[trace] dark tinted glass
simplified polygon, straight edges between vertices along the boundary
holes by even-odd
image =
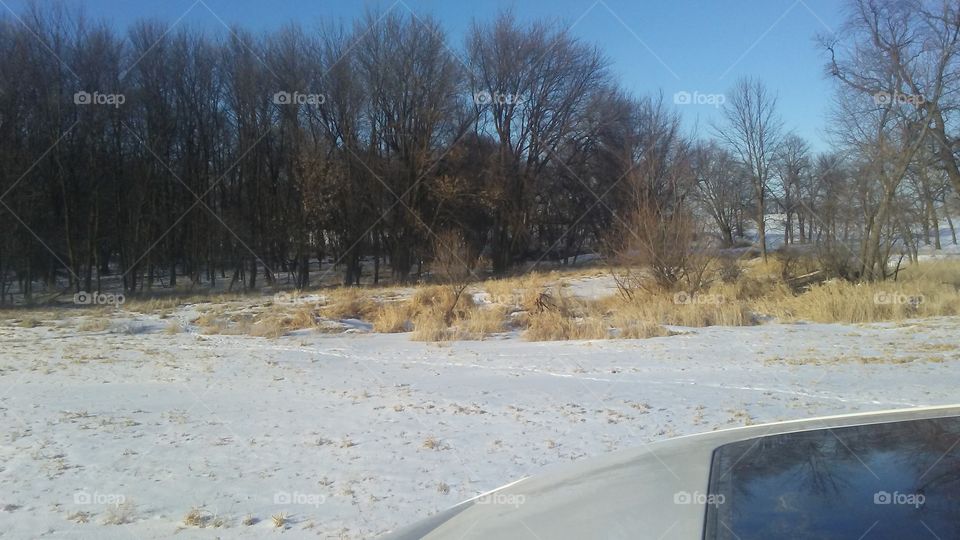
[[[955,417],[838,428],[771,436],[725,445],[715,450],[712,463],[705,534],[705,539],[853,539],[960,538],[960,418]]]

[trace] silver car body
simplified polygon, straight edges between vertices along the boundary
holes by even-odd
[[[760,437],[794,432],[899,421],[960,416],[960,405],[832,416],[743,427],[680,437],[548,469],[542,474],[517,481],[459,504],[406,528],[387,535],[390,540],[426,539],[431,540],[503,539],[548,540],[596,538],[627,539],[698,539],[704,534],[705,503],[713,451],[721,445]]]

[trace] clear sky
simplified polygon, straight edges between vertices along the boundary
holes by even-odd
[[[254,30],[274,29],[294,20],[308,27],[325,18],[350,20],[367,9],[412,11],[419,15],[431,14],[443,22],[453,46],[459,48],[470,21],[494,18],[499,10],[511,8],[520,19],[553,18],[572,28],[573,34],[600,47],[612,60],[612,69],[625,88],[638,94],[662,91],[671,105],[677,92],[707,94],[724,94],[739,76],[760,76],[779,96],[779,108],[786,126],[807,139],[816,151],[828,148],[823,133],[833,85],[823,75],[824,56],[813,41],[816,33],[830,33],[840,25],[842,0],[382,0],[378,1],[338,0],[66,0],[68,4],[82,6],[89,17],[105,19],[122,28],[139,18],[155,18],[169,23],[196,25],[216,30],[235,23]],[[710,121],[718,117],[715,98],[698,96],[702,104],[677,105],[690,129],[708,135]],[[0,0],[0,10],[19,12],[28,0]]]

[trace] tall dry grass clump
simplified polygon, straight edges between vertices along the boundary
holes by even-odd
[[[885,282],[853,283],[838,280],[814,286],[808,292],[781,302],[763,304],[761,309],[783,321],[794,321],[803,320],[828,323],[836,322],[857,323],[895,321],[912,318],[953,315],[960,313],[960,297],[952,286],[934,283]]]
[[[504,306],[495,305],[475,306],[465,312],[465,317],[459,322],[463,332],[472,339],[482,339],[488,336],[502,332],[506,330],[506,324],[507,310]]]
[[[613,322],[617,330],[616,337],[622,339],[647,339],[657,337],[671,336],[671,332],[661,325],[652,323],[645,321],[620,319]]]
[[[905,267],[894,280],[857,283],[836,279],[813,285],[806,290],[791,295],[762,298],[755,302],[755,309],[784,321],[807,321],[827,323],[858,323],[896,321],[912,318],[955,315],[960,313],[960,262],[944,261],[928,261]]]
[[[411,335],[411,340],[416,341],[438,342],[456,340],[456,329],[448,325],[444,319],[443,313],[439,311],[427,311],[419,314],[413,322],[414,329]]]
[[[489,295],[492,302],[514,308],[527,310],[532,308],[540,293],[547,289],[550,278],[545,274],[537,272],[514,277],[489,280],[483,283],[483,289]]]
[[[382,333],[397,333],[410,331],[412,328],[412,322],[415,312],[414,308],[411,302],[406,300],[398,300],[396,301],[386,302],[379,307],[373,316],[372,321],[374,331]]]
[[[455,332],[452,328],[456,314],[458,304],[462,304],[462,295],[458,295],[456,291],[449,287],[439,286],[427,286],[416,291],[410,301],[410,308],[413,326],[412,341],[446,341],[454,339]]]
[[[475,246],[471,246],[462,233],[455,231],[448,231],[436,237],[431,266],[432,276],[441,284],[422,288],[411,299],[414,329],[411,339],[422,341],[444,341],[456,339],[480,339],[502,330],[505,310],[478,305],[468,290],[477,276],[476,270],[480,267],[482,262]]]
[[[607,339],[611,337],[611,329],[605,322],[603,318],[589,316],[581,317],[570,316],[556,311],[546,311],[530,318],[530,322],[523,334],[524,339],[531,341],[589,340],[602,339]]]
[[[344,287],[329,291],[327,303],[322,309],[323,315],[331,319],[357,319],[366,320],[378,310],[378,303],[367,291],[354,287]]]
[[[523,335],[524,339],[531,341],[580,340],[605,339],[611,337],[611,328],[603,315],[597,311],[594,302],[578,299],[565,294],[559,286],[539,293],[526,307],[525,316],[521,320],[525,328]]]
[[[291,331],[318,327],[322,319],[317,307],[309,305],[279,306],[275,304],[259,311],[229,312],[222,305],[208,309],[191,322],[199,327],[200,334],[241,335],[249,335],[257,337],[276,338],[285,335]]]
[[[613,319],[613,325],[618,328],[628,327],[637,323],[649,325],[669,325],[693,327],[720,326],[742,326],[755,324],[755,319],[746,303],[733,296],[710,290],[692,295],[681,293],[649,292],[628,299],[617,296],[598,301],[598,306],[606,311]]]
[[[941,285],[949,286],[960,291],[960,261],[954,260],[944,260],[942,261],[926,261],[903,268],[898,276],[898,280],[904,283],[921,284],[931,287]]]
[[[461,295],[451,310],[445,302],[417,304],[415,299],[412,340],[419,341],[480,340],[505,330],[506,309],[501,306],[477,305],[470,295]]]

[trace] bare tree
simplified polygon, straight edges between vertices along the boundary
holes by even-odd
[[[406,280],[418,251],[423,251],[427,241],[433,234],[424,220],[424,206],[435,167],[446,151],[474,122],[459,112],[462,104],[458,99],[460,65],[446,44],[443,30],[435,20],[411,15],[406,18],[393,13],[380,18],[370,13],[354,32],[360,38],[356,53],[356,63],[369,96],[368,113],[375,139],[371,141],[371,150],[378,158],[374,166],[376,175],[384,180],[386,192],[384,203],[388,217],[391,265],[395,280]]]
[[[795,229],[798,229],[801,242],[804,238],[804,214],[801,210],[799,195],[801,188],[809,171],[809,148],[805,140],[794,134],[788,134],[783,140],[775,159],[774,166],[777,181],[772,194],[785,215],[784,226],[784,244],[795,243]]]
[[[960,110],[960,6],[953,0],[847,0],[847,17],[842,30],[835,36],[822,37],[821,41],[830,55],[827,71],[843,84],[875,99],[899,104],[891,111],[915,121],[923,115],[933,153],[948,176],[956,193],[960,193],[960,137],[957,121]]]
[[[830,53],[829,71],[838,81],[837,105],[831,130],[838,144],[847,148],[856,156],[859,200],[864,224],[859,244],[860,278],[870,280],[883,279],[890,275],[888,259],[897,237],[904,239],[913,234],[903,226],[903,217],[897,212],[903,206],[895,204],[900,187],[936,123],[926,99],[939,103],[945,79],[936,73],[952,62],[953,53],[932,35],[926,35],[928,25],[919,20],[924,16],[919,2],[892,2],[869,0],[856,0],[850,4],[850,13],[842,34],[851,42],[824,40],[824,46]],[[929,83],[922,94],[918,85],[922,79]]]
[[[529,248],[537,193],[535,189],[543,185],[541,179],[576,126],[578,118],[589,103],[591,94],[601,88],[607,77],[607,62],[595,48],[585,45],[557,26],[539,22],[524,29],[512,14],[506,13],[487,25],[475,24],[468,36],[466,45],[470,70],[468,79],[480,120],[477,131],[493,136],[498,145],[493,174],[498,184],[498,202],[492,234],[493,265],[496,272],[502,272]]]
[[[742,233],[739,226],[744,209],[748,207],[750,198],[749,185],[743,167],[728,150],[712,142],[699,144],[694,152],[694,167],[697,183],[696,195],[702,210],[713,220],[722,245],[731,248],[735,243],[734,236]]]
[[[776,111],[776,98],[760,80],[745,78],[738,81],[729,94],[727,102],[723,109],[724,122],[713,127],[717,136],[738,158],[744,166],[750,177],[755,205],[754,219],[757,225],[758,238],[762,257],[766,260],[767,256],[766,231],[766,199],[769,192],[774,159],[782,139],[782,124]]]

